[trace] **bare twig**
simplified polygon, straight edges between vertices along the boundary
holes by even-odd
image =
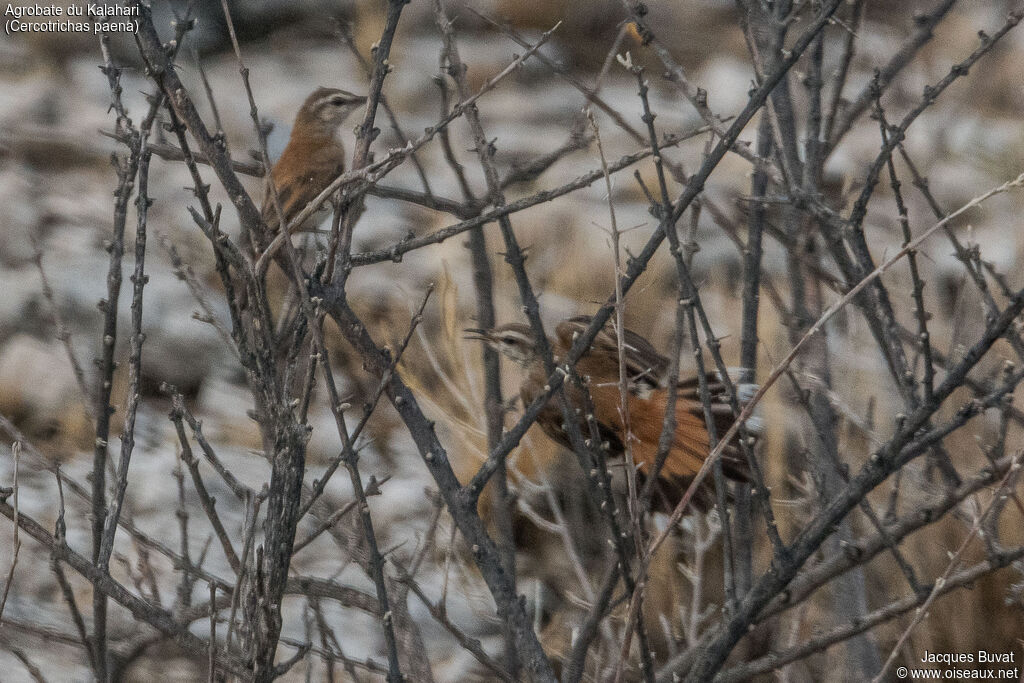
[[[0,594],[0,626],[3,622],[3,614],[13,581],[15,572],[18,562],[21,546],[19,522],[19,482],[18,478],[21,450],[21,443],[16,441],[11,446],[14,468],[13,485],[10,490],[4,489],[0,496],[5,502],[8,496],[13,497],[13,517],[14,529],[13,550],[9,569],[2,594]]]

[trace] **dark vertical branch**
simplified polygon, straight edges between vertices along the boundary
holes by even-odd
[[[740,19],[758,77],[776,70],[783,57],[786,36],[796,8],[791,0],[780,0],[770,5],[755,1],[737,0],[740,7]],[[784,180],[787,184],[798,183],[803,173],[801,160],[798,151],[797,121],[788,77],[781,80],[770,96],[767,112],[774,135],[774,148]]]
[[[121,270],[128,202],[132,192],[139,156],[134,138],[128,157],[118,160],[115,156],[115,166],[118,176],[118,187],[115,194],[113,233],[109,244],[110,264],[107,276],[107,297],[99,303],[104,316],[102,344],[94,412],[96,416],[95,441],[92,474],[92,561],[98,565],[102,556],[103,532],[107,513],[106,480],[110,419],[114,409],[111,404],[118,305],[122,275]],[[103,683],[107,677],[106,613],[107,596],[98,590],[93,599],[93,615],[94,631],[93,644],[97,679]],[[106,68],[111,83],[119,91],[119,70],[110,63]]]
[[[849,16],[845,18],[845,23],[841,24],[845,30],[840,55],[834,77],[831,80],[831,87],[829,91],[828,104],[823,110],[822,139],[827,141],[831,139],[834,122],[839,111],[842,100],[842,93],[847,81],[850,69],[857,47],[857,34],[860,29],[866,0],[854,0]]]
[[[391,47],[401,14],[408,0],[387,0],[385,26],[373,52],[373,63],[364,118],[356,130],[356,146],[353,156],[352,169],[357,170],[366,166],[370,158],[369,148],[380,132],[375,126],[376,113],[382,99],[384,82],[392,67],[389,61]],[[336,262],[340,259],[341,271],[339,275],[343,284],[350,272],[351,242],[356,220],[361,212],[362,197],[353,202],[342,202],[335,212],[343,215],[335,217],[327,252],[327,266],[322,281],[326,283],[334,281]],[[411,154],[416,151],[410,143],[405,148]]]
[[[719,437],[712,411],[710,393],[697,326],[695,308],[701,305],[698,292],[691,276],[690,268],[681,245],[675,224],[669,224],[665,228],[676,269],[677,284],[693,352],[695,369],[708,439],[709,448],[715,448]],[[714,464],[714,472],[716,502],[722,519],[723,565],[723,579],[727,610],[735,608],[736,595],[734,578],[732,570],[734,555],[730,525],[730,516],[727,504],[727,489],[720,460]],[[650,106],[647,83],[642,70],[634,67],[632,71],[637,80],[639,96],[643,107],[643,118],[652,147],[657,148],[657,135],[654,123],[656,117]],[[658,183],[658,196],[652,209],[659,218],[671,214],[672,206],[661,154],[657,153],[653,156]],[[660,441],[669,441],[670,434],[667,423],[663,428]],[[715,338],[713,334],[707,334],[709,341]],[[674,410],[674,406],[668,406],[666,412]],[[652,472],[651,483],[658,473]],[[729,382],[726,375],[722,382]]]
[[[923,368],[921,382],[922,392],[921,399],[926,402],[929,400],[934,389],[934,364],[927,321],[929,317],[923,294],[925,286],[918,267],[916,251],[910,251],[907,258],[912,281],[912,292],[915,308],[915,315],[917,322],[917,334]],[[893,158],[890,156],[887,160],[887,166],[890,183],[897,209],[904,247],[912,239],[908,210],[904,201]],[[879,122],[883,145],[887,140],[887,121],[879,99],[875,98],[875,109]],[[876,71],[876,81],[878,76]]]
[[[481,227],[471,232],[469,242],[472,258],[477,297],[479,322],[487,330],[495,324],[494,315],[491,266],[486,251],[486,241]],[[522,302],[535,334],[547,341],[539,316],[539,307],[523,268],[524,258],[514,235],[510,219],[506,216],[498,220],[505,245],[507,262],[513,266]],[[485,376],[488,442],[488,452],[496,448],[502,436],[503,420],[498,354],[488,345],[482,345]],[[515,589],[516,573],[511,521],[511,504],[504,461],[493,480],[495,502],[494,509],[506,571]],[[494,206],[503,206],[505,200],[494,159],[495,147],[487,138],[481,123],[476,104],[467,107],[466,119],[470,126],[488,189],[488,198]],[[471,95],[466,78],[466,67],[459,54],[452,22],[448,18],[440,0],[434,0],[434,10],[444,41],[443,61],[447,62],[449,75],[453,78],[461,100],[467,101]],[[506,667],[513,676],[519,675],[520,666],[516,640],[511,628],[505,627]],[[550,348],[546,355],[550,360]]]
[[[148,194],[149,165],[151,154],[146,147],[147,130],[143,129],[140,139],[137,175],[138,183],[136,202],[136,210],[138,221],[135,238],[134,269],[131,276],[132,286],[130,351],[129,360],[129,381],[125,424],[120,438],[121,448],[111,507],[107,513],[97,565],[106,572],[113,550],[114,541],[128,484],[128,471],[134,446],[135,423],[140,397],[141,370],[144,335],[142,331],[143,299],[144,288],[148,280],[145,269],[148,209],[151,203]]]
[[[762,239],[766,217],[766,210],[763,201],[768,188],[768,177],[763,168],[755,169],[751,184],[751,209],[748,221],[747,240],[743,253],[744,280],[741,296],[742,309],[740,345],[740,369],[739,383],[752,384],[756,383],[759,342],[758,323],[760,306],[761,266],[763,252]],[[741,598],[751,585],[753,556],[752,502],[750,485],[739,483],[734,486],[735,508],[733,517],[736,554],[735,568],[737,597]],[[756,152],[759,157],[768,158],[772,152],[772,140],[770,126],[767,116],[763,116],[759,122]]]
[[[814,431],[810,441],[811,456],[810,470],[821,498],[827,501],[846,481],[845,466],[840,459],[839,419],[828,397],[832,387],[832,374],[827,331],[815,338],[804,357],[799,360],[798,372],[802,369],[817,380],[806,398],[807,413]],[[801,182],[802,190],[810,196],[819,195],[823,163],[822,110],[824,41],[820,34],[810,50],[808,72],[805,80],[809,101],[805,147],[804,173]],[[866,579],[864,571],[858,568],[835,582],[832,595],[833,611],[843,619],[855,619],[868,612]],[[870,635],[859,635],[847,641],[845,662],[847,674],[877,672],[881,664],[877,647]],[[825,551],[830,553],[840,552],[842,544],[854,542],[855,536],[851,521],[845,518],[838,526],[837,534],[825,541]],[[805,290],[806,301],[812,306],[811,315],[817,319],[824,307],[821,281],[813,278]],[[806,224],[796,242],[808,255],[817,254],[816,237]],[[804,265],[791,259],[792,276],[806,282]],[[790,329],[794,339],[805,333],[805,328]],[[869,517],[878,522],[866,500],[863,505]]]
[[[373,80],[373,69],[357,48],[350,23],[342,22],[339,27],[342,38],[349,50],[360,65],[366,77]],[[380,96],[380,106],[384,109],[393,130],[402,146],[409,144],[409,139],[399,122],[394,110],[390,105],[386,97]],[[413,152],[409,157],[414,166],[422,184],[424,193],[429,198],[433,198],[433,193],[426,172],[417,154]],[[378,44],[373,51],[380,49]]]
[[[476,301],[476,317],[480,329],[492,329],[496,323],[494,300],[494,281],[490,258],[487,252],[486,239],[482,225],[469,232],[467,247],[470,252]],[[498,352],[488,344],[480,344],[484,375],[486,428],[488,453],[497,446],[501,438],[504,425],[504,408],[501,389],[500,362]],[[496,527],[499,545],[508,575],[515,586],[517,573],[515,563],[515,551],[512,527],[512,511],[513,501],[508,488],[507,470],[503,465],[496,473],[491,485],[493,493],[491,511]],[[469,97],[463,73],[456,73],[457,69],[463,68],[456,55],[452,60],[453,40],[447,37],[441,56],[441,67],[456,81],[461,99]],[[475,199],[461,167],[454,156],[447,129],[441,133],[446,159],[455,173],[466,201],[475,204]],[[506,655],[506,667],[512,676],[519,676],[520,668],[514,636],[508,624],[503,624]],[[447,109],[447,86],[441,81],[443,106]],[[470,115],[476,112],[475,105],[466,114]]]
[[[128,136],[126,157],[112,157],[119,183],[115,192],[113,227],[108,249],[110,260],[107,276],[107,297],[98,305],[104,316],[101,355],[97,363],[99,369],[93,413],[96,418],[92,478],[92,560],[98,566],[105,566],[110,552],[104,549],[107,511],[106,473],[111,420],[114,409],[111,403],[117,334],[118,305],[122,278],[122,262],[128,205],[142,158],[143,139],[147,138],[163,100],[161,96],[154,96],[139,129],[135,129],[121,101],[122,88],[120,84],[121,69],[113,64],[109,44],[109,34],[103,32],[99,41],[105,64],[101,69],[107,78],[112,100],[112,107],[117,115],[116,132]],[[107,601],[104,593],[97,591],[94,595],[93,604],[95,673],[100,681],[106,681],[108,673],[106,627]],[[192,24],[187,20],[179,23],[176,32],[176,42],[171,54],[175,54],[182,39]],[[111,548],[116,527],[116,517],[109,533]],[[138,310],[141,317],[141,291]]]

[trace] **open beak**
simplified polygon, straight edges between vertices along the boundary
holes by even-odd
[[[486,342],[490,342],[492,338],[489,332],[481,328],[464,328],[464,339],[483,341]]]

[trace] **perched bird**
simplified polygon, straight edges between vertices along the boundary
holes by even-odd
[[[643,483],[655,465],[667,402],[666,378],[670,360],[661,354],[641,335],[627,329],[624,334],[630,445],[639,479]],[[653,500],[656,507],[671,511],[680,500],[709,453],[709,440],[697,376],[679,381],[675,410],[676,426],[670,450],[659,473]],[[598,333],[589,349],[581,357],[574,368],[589,386],[594,416],[611,455],[624,455],[627,438],[621,405],[618,346],[614,332],[607,328]],[[531,328],[520,324],[506,324],[491,330],[469,329],[470,338],[480,339],[524,368],[525,376],[519,389],[525,406],[544,393],[548,377]],[[561,364],[578,336],[588,328],[592,320],[588,315],[566,319],[557,326],[555,338],[548,340],[556,363]],[[716,430],[719,437],[732,425],[733,419],[725,388],[716,376],[709,374],[707,380]],[[542,410],[537,421],[547,436],[566,447],[570,447],[559,402],[553,397]],[[733,443],[722,452],[721,462],[725,476],[736,481],[748,481],[748,466],[745,458]],[[567,380],[564,385],[568,399],[578,416],[582,435],[590,434],[585,418],[586,395],[573,383]],[[708,478],[709,484],[699,489],[693,500],[698,509],[707,510],[715,500],[712,478]]]
[[[285,222],[290,222],[305,206],[325,189],[345,168],[344,148],[339,136],[340,127],[351,113],[366,101],[366,97],[335,88],[320,87],[309,95],[297,113],[287,146],[273,167],[271,177],[277,192]],[[279,230],[278,213],[269,184],[261,208],[262,216],[272,235]]]
[[[335,88],[319,87],[308,96],[297,113],[287,145],[271,170],[270,177],[273,187],[268,182],[261,207],[261,215],[268,232],[257,236],[255,247],[265,252],[261,258],[272,257],[286,276],[291,276],[294,267],[289,256],[281,247],[288,236],[282,233],[280,217],[286,226],[345,169],[345,152],[340,136],[340,127],[352,112],[366,101],[366,97]],[[315,228],[331,205],[326,203],[294,230],[309,230]],[[237,289],[239,310],[249,310],[249,296],[243,285]],[[278,328],[290,329],[291,325],[281,323]],[[278,201],[273,200],[275,189]]]

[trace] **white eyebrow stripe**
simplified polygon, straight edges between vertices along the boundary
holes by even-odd
[[[355,96],[343,91],[334,91],[318,99],[315,103],[315,108],[319,109],[325,105],[330,103],[336,98],[341,97],[344,101],[344,103],[349,103],[355,100]]]

